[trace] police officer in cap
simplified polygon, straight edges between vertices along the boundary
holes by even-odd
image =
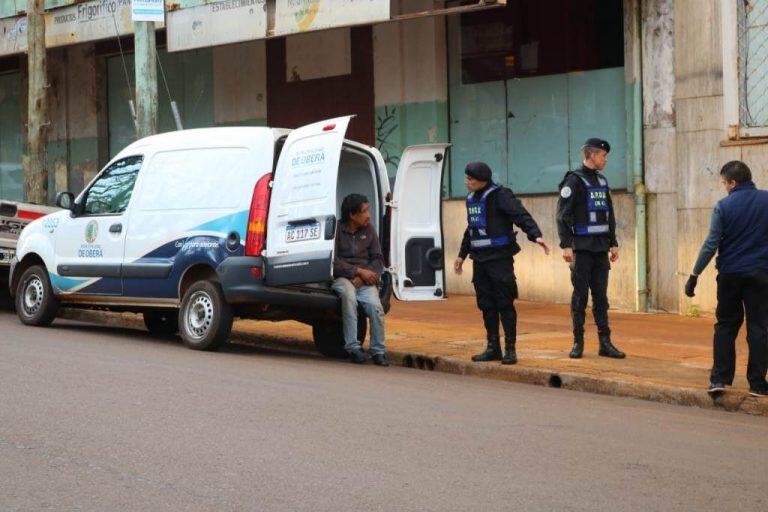
[[[535,221],[509,188],[493,183],[491,169],[484,162],[471,162],[465,168],[465,184],[469,192],[466,200],[468,224],[454,268],[456,274],[461,274],[464,261],[469,254],[473,260],[473,283],[478,307],[482,312],[487,335],[487,346],[485,351],[472,357],[472,361],[486,361],[501,360],[503,364],[515,364],[517,360],[515,347],[517,318],[514,302],[518,295],[513,258],[521,249],[517,242],[513,225],[517,225],[525,232],[529,239],[542,247],[547,255],[550,251]],[[505,337],[505,353],[502,359],[499,329],[500,320],[503,326]]]
[[[610,147],[607,141],[596,138],[589,138],[582,147],[583,164],[579,169],[568,172],[560,185],[560,196],[557,209],[558,232],[564,260],[570,264],[573,289],[571,308],[573,325],[574,343],[569,356],[575,360],[583,356],[585,313],[590,289],[593,301],[592,309],[598,331],[600,356],[615,358],[624,358],[625,354],[612,345],[608,317],[609,306],[607,292],[610,263],[618,260],[619,254],[613,205],[607,180],[599,173],[605,168]]]

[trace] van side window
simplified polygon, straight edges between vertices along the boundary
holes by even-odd
[[[117,161],[104,171],[88,190],[83,213],[87,215],[119,214],[125,211],[129,203],[136,179],[143,160],[143,156],[134,156]]]

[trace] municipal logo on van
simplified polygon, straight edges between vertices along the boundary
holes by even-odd
[[[90,244],[94,242],[98,235],[98,225],[97,221],[93,220],[86,225],[85,232],[85,238],[86,242]]]

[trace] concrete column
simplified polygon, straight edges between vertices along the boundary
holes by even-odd
[[[158,89],[155,26],[155,22],[134,22],[135,50],[136,94],[137,132],[139,139],[158,133]]]
[[[47,176],[45,152],[47,129],[47,110],[46,89],[47,85],[44,12],[44,0],[29,0],[27,9],[28,29],[28,123],[27,150],[27,156],[24,168],[24,184],[26,201],[41,204],[47,204]]]

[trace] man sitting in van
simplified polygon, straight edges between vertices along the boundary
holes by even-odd
[[[345,349],[353,363],[362,364],[369,358],[363,351],[357,335],[358,303],[362,306],[370,321],[370,353],[375,365],[388,366],[384,341],[384,311],[379,296],[378,284],[383,270],[384,260],[379,240],[375,230],[370,221],[369,201],[366,196],[359,194],[351,194],[344,198],[341,207],[341,222],[337,231],[333,271],[334,281],[331,288],[341,297]]]

